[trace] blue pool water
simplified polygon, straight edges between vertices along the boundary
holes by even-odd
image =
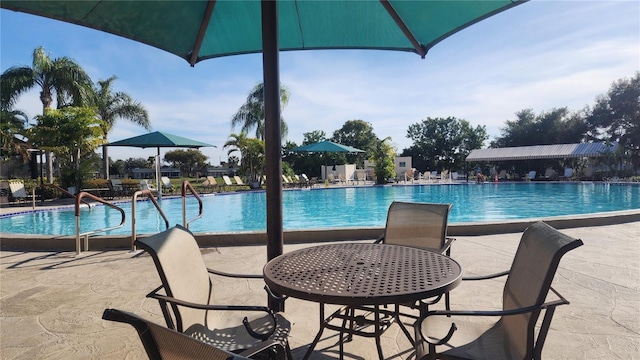
[[[582,214],[634,209],[640,209],[640,186],[593,183],[508,183],[488,184],[459,184],[408,186],[354,187],[283,191],[283,214],[285,230],[362,227],[384,227],[388,208],[393,200],[454,204],[449,219],[449,223],[494,221]],[[190,230],[199,233],[262,231],[266,229],[265,192],[246,192],[241,193],[204,196],[204,216],[190,224]],[[0,231],[7,233],[62,235],[75,235],[75,216],[72,208],[52,211],[36,211],[0,219]],[[81,232],[117,225],[120,221],[120,213],[105,206],[96,206],[91,209],[82,209],[81,217]],[[164,222],[150,202],[145,201],[136,205],[136,233],[141,234],[158,232],[165,228]],[[170,220],[170,227],[182,222],[182,200],[164,198],[160,204]],[[122,204],[128,219],[125,226],[109,234],[131,234],[131,207],[127,204]],[[197,216],[198,204],[194,198],[187,198],[187,219]]]

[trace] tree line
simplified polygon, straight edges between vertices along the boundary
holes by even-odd
[[[107,136],[118,119],[128,120],[150,131],[150,120],[144,106],[126,94],[112,89],[116,76],[94,83],[78,64],[66,57],[51,59],[41,46],[34,50],[32,66],[14,66],[5,71],[0,77],[2,156],[20,153],[26,156],[27,145],[20,137],[27,138],[30,145],[54,154],[61,167],[63,182],[73,184],[81,183],[83,174],[100,159],[95,153],[98,146],[107,142]],[[321,129],[303,133],[302,145],[328,140],[360,149],[365,153],[353,154],[336,153],[314,154],[291,152],[299,144],[285,140],[282,151],[283,171],[287,174],[302,173],[319,178],[321,165],[354,163],[362,167],[366,159],[375,161],[378,183],[394,177],[393,156],[412,156],[413,165],[419,172],[464,169],[466,157],[472,150],[482,148],[489,139],[485,125],[472,126],[468,120],[454,117],[427,118],[408,126],[406,136],[413,144],[400,151],[393,147],[391,138],[376,135],[371,124],[363,119],[348,120],[329,136]],[[620,143],[620,157],[626,157],[636,169],[640,164],[640,71],[631,77],[620,79],[612,83],[607,93],[598,96],[593,106],[574,111],[564,107],[535,113],[531,108],[515,112],[515,119],[506,120],[498,136],[489,142],[489,147],[504,147],[603,141]],[[232,132],[223,147],[229,157],[229,166],[239,166],[239,172],[251,182],[260,182],[264,171],[264,87],[260,82],[250,91],[245,101],[231,117]],[[165,154],[164,161],[187,173],[209,166],[204,155],[197,150],[175,150]],[[44,113],[35,117],[36,123],[28,128],[28,116],[13,107],[22,93],[33,88],[39,88]],[[139,159],[111,162],[106,151],[108,147],[103,147],[102,162],[103,176],[108,177],[109,167],[120,174],[135,164],[141,167],[150,166],[149,160]],[[292,94],[282,85],[280,91],[281,109],[285,108]],[[281,123],[283,141],[287,133],[287,125],[283,117]],[[55,95],[56,109],[51,108]],[[47,171],[48,182],[52,175]]]

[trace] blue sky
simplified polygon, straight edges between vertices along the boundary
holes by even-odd
[[[290,89],[291,99],[282,113],[289,126],[288,140],[301,144],[305,132],[322,129],[329,137],[348,120],[361,119],[371,123],[377,136],[381,138],[389,136],[399,151],[412,145],[406,135],[408,126],[430,117],[454,117],[468,120],[473,126],[485,125],[491,138],[497,136],[507,120],[513,120],[517,111],[531,107],[536,113],[566,106],[575,111],[593,105],[596,96],[607,92],[612,82],[632,75],[640,69],[640,1],[551,1],[533,0],[474,25],[446,39],[430,50],[425,59],[410,53],[384,51],[340,50],[284,52],[280,54],[281,83]],[[203,61],[192,68],[182,59],[152,47],[104,33],[57,21],[4,10],[0,10],[0,71],[15,65],[30,65],[33,50],[40,45],[53,57],[69,56],[84,67],[95,81],[116,75],[115,90],[126,92],[148,109],[154,130],[172,133],[216,145],[219,148],[201,148],[214,166],[227,159],[227,149],[221,148],[232,131],[230,120],[254,85],[262,81],[261,54],[236,56]],[[32,117],[41,113],[38,91],[24,94],[16,107]],[[114,141],[141,134],[144,130],[120,119],[108,139]],[[155,156],[155,149],[110,148],[110,156],[115,159]]]

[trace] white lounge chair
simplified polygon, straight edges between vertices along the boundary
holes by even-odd
[[[236,185],[244,186],[246,184],[243,181],[240,177],[236,175],[235,177],[234,175],[234,180],[236,183]]]

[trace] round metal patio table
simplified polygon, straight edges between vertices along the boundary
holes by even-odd
[[[356,307],[375,306],[376,320],[379,320],[379,306],[389,304],[403,304],[443,294],[455,288],[461,281],[462,268],[456,261],[442,254],[428,250],[395,245],[362,243],[340,243],[305,248],[283,254],[273,259],[266,264],[263,271],[265,283],[275,292],[296,298],[320,303],[320,330],[306,354],[305,359],[310,355],[325,328],[337,329],[327,323],[334,317],[324,318],[324,304],[336,304]],[[381,359],[380,337],[381,331],[376,323],[374,335]],[[403,327],[405,334],[409,335]]]

